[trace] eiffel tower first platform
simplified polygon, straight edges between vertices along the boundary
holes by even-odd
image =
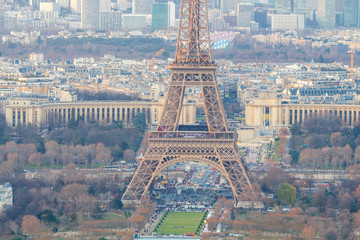
[[[235,206],[241,201],[255,201],[257,197],[257,191],[249,174],[247,167],[240,154],[236,142],[236,132],[229,131],[226,117],[217,85],[215,72],[217,68],[212,58],[209,32],[206,0],[182,0],[180,12],[180,19],[175,59],[169,66],[172,73],[167,96],[162,115],[156,130],[149,133],[148,148],[122,199],[125,202],[133,201],[138,203],[147,197],[147,192],[154,178],[164,169],[178,162],[195,161],[204,163],[216,168],[226,178],[230,185],[233,193]],[[179,121],[186,87],[202,87],[204,108],[207,122],[207,131],[191,132],[179,131]]]

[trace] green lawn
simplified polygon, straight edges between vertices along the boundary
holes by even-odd
[[[157,234],[162,235],[174,234],[177,235],[182,235],[186,233],[195,233],[196,230],[200,224],[202,219],[204,216],[205,212],[169,212],[167,215],[159,225],[157,228]]]

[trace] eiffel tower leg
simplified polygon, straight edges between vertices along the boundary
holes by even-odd
[[[122,199],[125,201],[132,201],[139,202],[143,196],[146,193],[148,186],[151,182],[152,177],[155,170],[159,162],[158,160],[150,160],[144,159],[140,164],[129,185]]]
[[[256,195],[255,190],[251,182],[251,178],[248,174],[248,171],[246,165],[243,160],[238,151],[237,146],[232,147],[221,147],[217,148],[217,153],[222,164],[228,181],[232,188],[233,192],[234,200],[235,204],[239,202],[239,201],[243,201],[256,200]]]
[[[174,85],[176,86],[170,86],[166,100],[166,102],[164,110],[158,126],[157,129],[161,131],[174,131],[176,128],[178,124],[182,107],[185,87],[183,86],[178,86]],[[179,76],[176,75],[172,75],[173,79]]]
[[[155,175],[154,173],[158,166],[165,152],[166,148],[158,148],[152,147],[150,142],[149,146],[150,145],[144,157],[134,175],[129,185],[122,198],[122,200],[127,201],[132,201],[139,202],[142,198],[146,196],[147,191]]]

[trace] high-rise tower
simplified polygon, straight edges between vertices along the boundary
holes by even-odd
[[[333,29],[335,26],[335,0],[318,0],[318,24],[320,28],[329,29]]]
[[[247,167],[240,155],[235,139],[236,133],[229,130],[226,117],[217,86],[215,73],[216,66],[212,58],[209,31],[208,27],[207,6],[206,0],[183,0],[181,4],[177,46],[174,61],[169,67],[172,73],[164,109],[156,131],[150,132],[148,148],[122,199],[126,201],[139,201],[147,196],[147,192],[153,180],[162,170],[178,162],[191,161],[203,162],[214,167],[222,173],[230,184],[234,198],[234,202],[254,200],[257,196],[256,191],[248,172]],[[195,86],[202,87],[204,107],[207,123],[207,131],[180,131],[178,126],[186,87],[193,87]]]
[[[81,28],[84,29],[98,30],[99,28],[100,14],[100,0],[81,0]]]

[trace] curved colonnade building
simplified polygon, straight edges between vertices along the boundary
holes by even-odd
[[[304,103],[306,102],[293,103],[285,100],[278,96],[273,92],[260,92],[259,97],[250,102],[246,103],[245,110],[245,121],[247,126],[252,127],[277,127],[290,126],[297,122],[302,122],[311,116],[335,116],[340,118],[346,126],[354,126],[360,123],[360,105],[353,103],[336,104],[334,103]]]
[[[131,125],[133,120],[137,113],[141,112],[145,114],[147,124],[156,124],[161,116],[162,112],[162,104],[158,102],[132,101],[97,101],[75,102],[54,102],[34,103],[29,99],[15,99],[9,101],[5,108],[6,121],[8,126],[15,127],[19,125],[35,125],[39,127],[47,127],[51,121],[58,125],[65,125],[72,120],[76,120],[81,119],[89,123],[93,122],[106,123],[122,121],[125,126]],[[184,103],[180,120],[180,124],[194,124],[196,117],[196,103],[192,102]]]

